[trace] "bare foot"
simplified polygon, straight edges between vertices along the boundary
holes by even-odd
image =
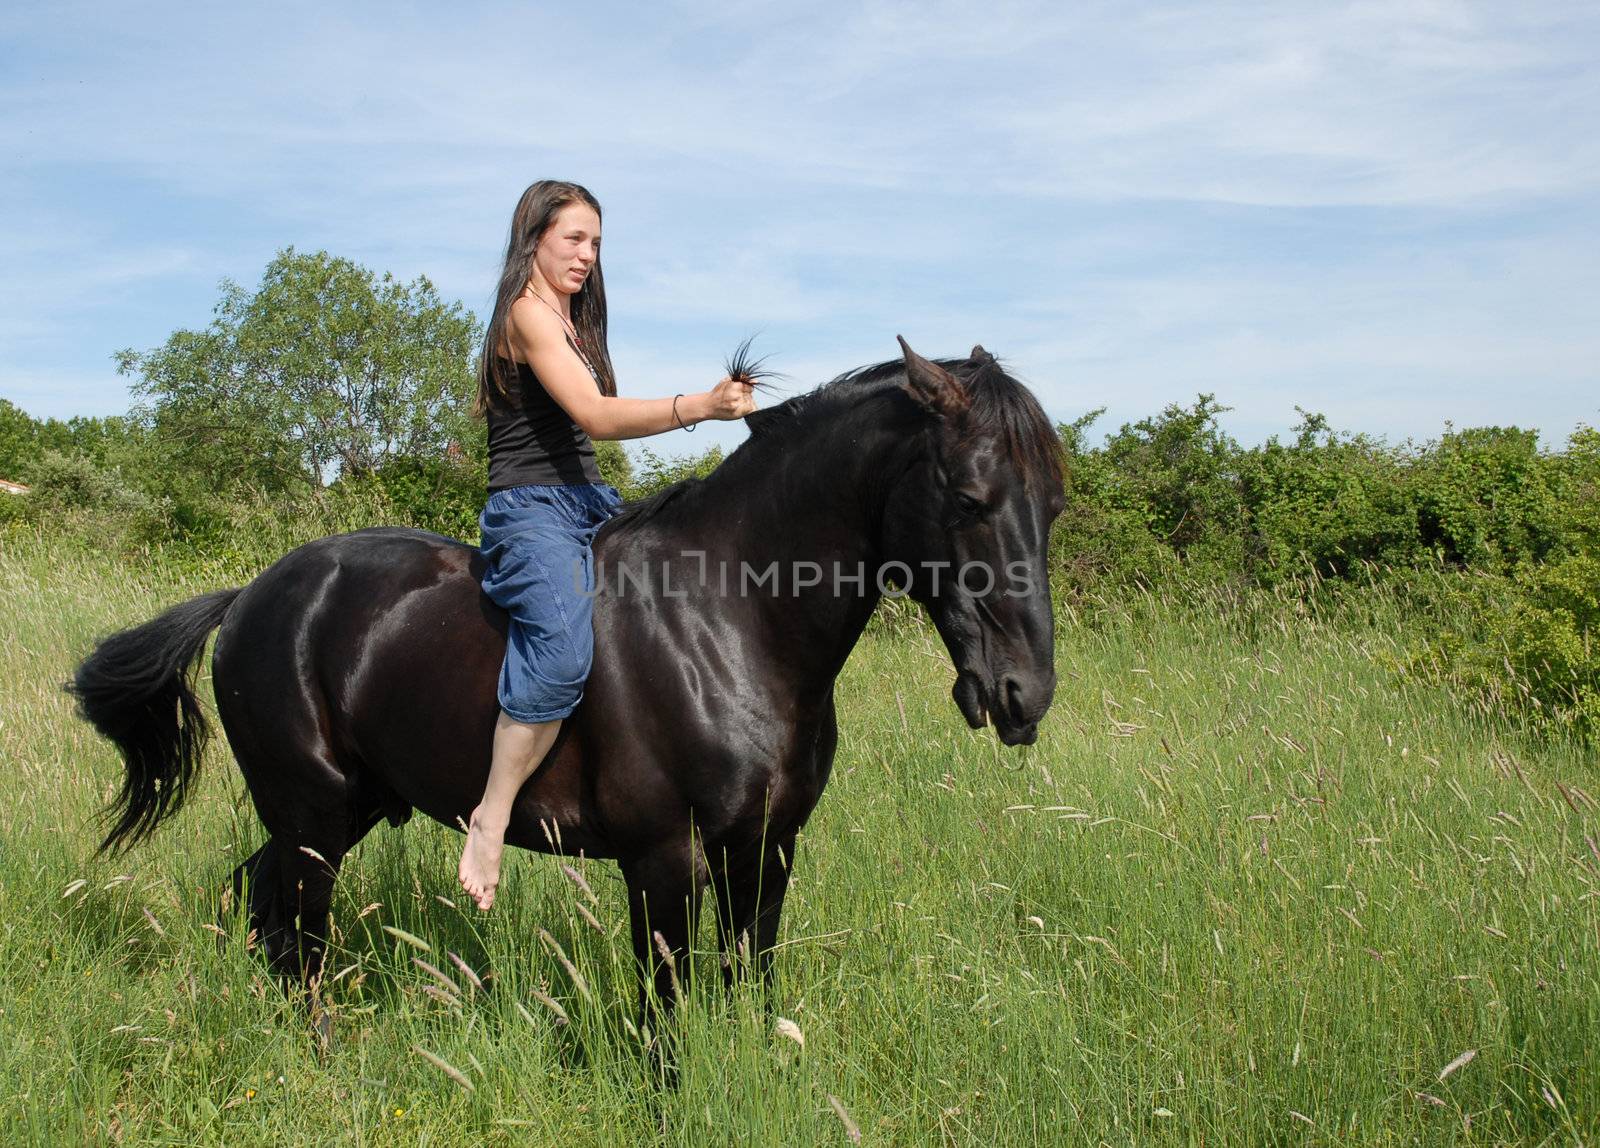
[[[505,828],[503,824],[496,830],[481,820],[479,810],[475,809],[471,817],[467,839],[458,871],[458,878],[465,891],[474,898],[480,910],[487,911],[492,907],[499,879]]]

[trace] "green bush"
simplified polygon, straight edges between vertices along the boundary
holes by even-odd
[[[1337,435],[1320,415],[1303,412],[1293,440],[1244,449],[1220,430],[1216,418],[1225,409],[1203,394],[1191,407],[1169,406],[1160,416],[1125,425],[1098,447],[1087,447],[1084,436],[1100,411],[1058,428],[1068,467],[1068,500],[1055,547],[1069,584],[1150,584],[1173,575],[1238,578],[1266,586],[1304,577],[1343,578],[1364,562],[1393,567],[1441,562],[1455,568],[1505,572],[1593,547],[1600,530],[1595,494],[1600,480],[1600,435],[1581,427],[1562,452],[1541,452],[1535,432],[1496,427],[1451,431],[1435,444],[1391,446],[1366,435]]]
[[[485,498],[486,478],[485,468],[462,459],[445,457],[432,459],[400,458],[387,463],[370,481],[381,493],[385,511],[398,523],[415,526],[448,536],[476,542],[478,533],[478,516]],[[355,489],[363,480],[350,480],[335,485]]]
[[[1363,564],[1408,565],[1424,555],[1403,459],[1367,435],[1340,436],[1331,431],[1321,415],[1304,413],[1295,441],[1286,445],[1273,438],[1261,448],[1245,453],[1240,462],[1241,501],[1247,517],[1246,572],[1256,581],[1268,585],[1304,577],[1343,578],[1355,572]]]
[[[1146,491],[1132,481],[1104,449],[1086,447],[1086,432],[1103,412],[1103,407],[1058,427],[1063,449],[1066,504],[1053,529],[1050,546],[1053,584],[1058,594],[1072,601],[1089,596],[1102,588],[1155,584],[1169,580],[1182,568],[1180,559],[1149,526],[1153,516]],[[1122,434],[1135,437],[1139,432],[1124,426]]]
[[[1527,561],[1542,561],[1561,545],[1562,483],[1559,467],[1537,449],[1537,433],[1516,428],[1487,427],[1447,433],[1436,448],[1419,458],[1414,466],[1416,485],[1416,509],[1421,542],[1449,563],[1482,569],[1510,570]]]
[[[640,464],[637,472],[631,467],[621,475],[622,481],[614,483],[625,500],[631,501],[645,498],[676,482],[691,478],[702,478],[710,474],[721,462],[724,457],[720,447],[713,446],[701,454],[663,457],[647,447],[641,448]]]
[[[1504,622],[1504,640],[1515,686],[1524,687],[1544,719],[1558,726],[1573,729],[1592,740],[1600,738],[1600,554],[1572,555],[1550,564],[1529,567],[1517,576],[1520,600]]]
[[[18,515],[39,524],[92,534],[106,541],[146,545],[166,539],[171,533],[170,505],[165,501],[127,484],[118,470],[103,468],[87,457],[47,451],[32,468],[32,489],[25,497],[25,511]]]
[[[32,522],[33,517],[30,511],[29,495],[14,495],[0,492],[0,535],[9,530],[21,527]]]
[[[1600,555],[1569,555],[1552,563],[1527,566],[1513,575],[1483,574],[1458,579],[1436,624],[1422,628],[1406,668],[1423,679],[1448,683],[1486,711],[1525,722],[1544,731],[1600,743]]]

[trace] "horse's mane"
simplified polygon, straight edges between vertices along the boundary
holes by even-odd
[[[1030,489],[1041,483],[1062,483],[1061,447],[1057,433],[1032,395],[1005,372],[997,358],[982,351],[972,359],[934,359],[935,364],[956,377],[969,397],[972,434],[996,433]],[[750,454],[777,448],[816,421],[865,401],[870,396],[898,388],[906,368],[903,359],[897,358],[848,371],[811,390],[772,407],[758,410],[744,418],[750,435],[722,464],[723,468]],[[663,508],[696,495],[705,480],[692,476],[627,505],[611,522],[617,525],[638,525],[656,516]]]
[[[652,518],[664,507],[676,501],[702,483],[703,479],[692,477],[680,480],[641,499],[630,501],[606,525],[606,530],[638,525]]]

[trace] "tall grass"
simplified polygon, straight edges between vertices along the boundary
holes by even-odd
[[[723,996],[714,952],[696,956],[699,984],[680,1013],[679,1086],[660,1088],[632,1030],[635,983],[621,882],[610,864],[535,857],[515,857],[493,915],[480,918],[454,887],[459,837],[431,822],[375,831],[346,864],[334,908],[335,942],[322,999],[334,1040],[322,1048],[298,1003],[267,976],[237,918],[217,913],[228,872],[262,837],[224,745],[213,745],[193,802],[146,847],[119,859],[94,859],[95,815],[119,778],[112,751],[73,717],[59,686],[95,637],[189,595],[250,576],[248,557],[180,570],[102,558],[69,543],[23,536],[0,551],[0,1081],[0,1139],[7,1143],[642,1144],[1320,1142],[1577,1143],[1600,1128],[1594,1035],[1600,1028],[1600,782],[1580,749],[1523,740],[1492,713],[1460,712],[1445,694],[1398,678],[1405,605],[1377,593],[1324,609],[1260,594],[1147,595],[1095,604],[1091,623],[1062,617],[1057,702],[1035,747],[1013,752],[964,727],[947,694],[952,672],[936,636],[902,620],[870,631],[839,682],[841,741],[832,782],[801,842],[783,927],[775,1021],[752,990]]]

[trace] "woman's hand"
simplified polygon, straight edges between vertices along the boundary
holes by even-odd
[[[756,409],[752,382],[747,380],[737,380],[725,375],[707,394],[707,418],[727,421],[742,418]]]

